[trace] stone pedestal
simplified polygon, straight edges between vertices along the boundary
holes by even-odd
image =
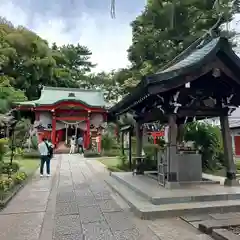
[[[184,184],[199,183],[202,181],[202,164],[201,155],[199,154],[176,154],[175,157],[176,175],[176,179],[168,179],[165,184],[165,187],[169,189],[174,189],[181,188]]]

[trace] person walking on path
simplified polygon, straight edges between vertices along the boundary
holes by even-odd
[[[78,145],[78,153],[84,154],[82,153],[84,153],[83,144],[83,138],[84,137],[80,136],[77,141]]]
[[[75,153],[76,140],[74,136],[73,135],[70,141],[70,152],[68,153],[72,154]]]
[[[46,170],[48,178],[50,175],[50,168],[51,152],[51,147],[48,143],[46,138],[43,138],[41,143],[38,144],[38,149],[41,157],[40,170],[40,177],[43,177],[43,173],[45,162],[46,164]]]

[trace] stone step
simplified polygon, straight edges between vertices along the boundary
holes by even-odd
[[[134,191],[110,176],[105,179],[106,183],[126,201],[135,215],[143,219],[151,219],[162,218],[177,217],[187,215],[203,214],[216,213],[224,213],[231,212],[240,211],[240,200],[211,201],[200,202],[184,203],[167,204],[159,205],[155,205],[150,202],[146,199],[142,197]]]
[[[164,189],[158,189],[159,192],[163,192],[160,197],[158,194],[152,195],[148,191],[149,186],[153,186],[153,184],[157,185],[156,184],[155,180],[150,179],[146,176],[142,176],[142,177],[144,181],[134,183],[134,181],[127,180],[123,177],[117,173],[112,173],[112,177],[114,178],[122,184],[129,188],[135,192],[139,195],[152,203],[152,204],[157,205],[169,204],[182,203],[206,202],[213,201],[238,200],[240,200],[240,192],[228,193],[210,193],[206,192],[206,193],[195,192],[194,194],[190,195],[190,191],[188,194],[188,190],[183,191],[182,193],[174,196],[172,192],[164,193],[167,191]],[[151,181],[155,181],[151,183]]]

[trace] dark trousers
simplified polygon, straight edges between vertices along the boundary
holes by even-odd
[[[45,163],[46,163],[46,166],[47,174],[50,174],[50,157],[48,156],[41,156],[40,172],[41,176],[43,173],[43,171]]]
[[[84,145],[78,145],[78,153],[84,153],[83,146]]]

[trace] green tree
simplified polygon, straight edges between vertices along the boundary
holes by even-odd
[[[3,18],[0,18],[0,70],[1,76],[4,76],[4,81],[14,88],[23,91],[28,99],[30,100],[39,98],[42,85],[48,86],[73,87],[79,87],[79,82],[83,79],[87,78],[86,74],[94,67],[90,60],[91,52],[87,47],[79,45],[68,45],[59,47],[55,44],[50,48],[47,41],[38,36],[38,35],[22,26],[14,27],[12,23]]]
[[[222,141],[221,132],[219,127],[213,126],[210,124],[198,122],[194,122],[187,124],[185,128],[184,139],[186,141],[194,141],[195,145],[200,151],[202,155],[202,163],[203,169],[213,169],[217,167],[220,162],[223,166],[224,164],[222,157],[223,157],[223,148]]]
[[[143,12],[131,23],[133,35],[133,42],[128,51],[128,55],[129,59],[132,64],[132,70],[133,74],[131,79],[127,79],[126,84],[135,86],[138,83],[142,76],[154,73],[160,69],[202,35],[214,25],[219,17],[220,12],[223,13],[223,22],[227,22],[231,20],[234,12],[238,10],[237,8],[231,9],[231,0],[222,0],[218,6],[217,1],[213,0],[203,1],[205,0],[177,0],[173,1],[167,0],[149,0]],[[223,31],[222,34],[232,37],[235,33],[233,32]]]
[[[90,59],[92,54],[92,52],[85,46],[78,44],[76,45],[70,44],[59,47],[55,44],[53,44],[52,49],[53,53],[53,57],[56,62],[56,66],[54,70],[54,77],[58,86],[75,87],[81,87],[86,88],[91,84],[87,75],[96,65],[92,63]]]

